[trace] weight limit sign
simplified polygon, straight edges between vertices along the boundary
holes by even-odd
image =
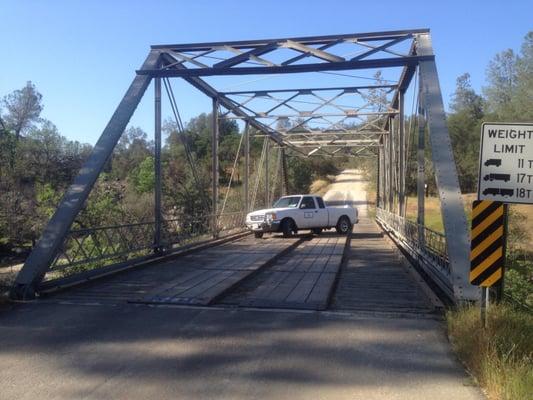
[[[506,203],[512,203],[533,204],[533,123],[483,123],[481,137],[478,189],[478,199],[500,201]]]

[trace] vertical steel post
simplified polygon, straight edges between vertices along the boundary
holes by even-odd
[[[270,205],[270,191],[269,172],[270,174],[269,167],[269,156],[270,146],[269,137],[265,135],[266,145],[265,143],[266,148],[265,155],[265,206],[267,209]]]
[[[379,203],[380,207],[384,209],[386,208],[384,199],[385,199],[386,188],[385,184],[386,184],[385,170],[386,172],[385,161],[385,156],[386,152],[385,143],[385,136],[382,136],[382,143],[379,149],[380,163],[381,167],[380,168],[380,181],[381,185]]]
[[[154,203],[155,226],[154,235],[154,252],[160,252],[161,248],[161,228],[162,224],[161,205],[161,193],[162,189],[161,170],[161,78],[154,78],[154,92],[155,114],[155,125],[154,140],[155,138],[154,161],[155,190]]]
[[[419,97],[418,120],[418,137],[417,160],[417,206],[418,210],[417,212],[418,234],[419,243],[421,247],[424,245],[425,207],[425,118],[423,106],[423,98],[422,85],[420,85]]]
[[[388,145],[389,155],[388,153],[389,160],[388,165],[389,169],[388,174],[389,172],[389,211],[394,213],[394,157],[393,144],[394,138],[393,121],[392,117],[389,121],[389,136]]]
[[[399,94],[399,137],[399,212],[400,216],[405,217],[405,174],[406,173],[405,166],[405,143],[404,120],[404,92],[400,91]]]
[[[214,237],[218,237],[218,218],[217,214],[219,183],[219,165],[218,152],[219,136],[218,113],[218,99],[214,96],[212,104],[212,233]]]
[[[377,171],[376,175],[377,179],[376,186],[376,197],[375,202],[376,208],[380,208],[380,195],[381,189],[380,191],[381,181],[381,147],[378,147],[377,166]]]
[[[289,194],[289,190],[288,173],[286,156],[284,147],[281,147],[280,152],[281,150],[281,154],[282,182],[282,195],[287,195]]]
[[[384,137],[383,144],[383,155],[382,153],[383,161],[383,169],[382,173],[383,179],[383,185],[382,204],[384,209],[388,211],[388,189],[389,191],[388,184],[388,161],[387,163],[388,155],[388,147],[389,133]]]
[[[249,129],[249,123],[247,120],[245,123],[244,135],[245,135],[244,139],[245,143],[245,154],[244,177],[244,193],[245,213],[250,212],[249,195],[249,176],[250,170],[249,166],[250,158],[250,152]]]

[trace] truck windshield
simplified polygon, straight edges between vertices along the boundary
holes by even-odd
[[[301,197],[299,196],[292,196],[288,197],[283,197],[279,199],[275,204],[274,202],[273,208],[295,208],[297,207]]]

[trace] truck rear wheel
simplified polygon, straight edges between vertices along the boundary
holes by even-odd
[[[344,216],[340,217],[336,226],[336,229],[337,233],[342,234],[348,234],[350,233],[352,229],[352,225],[348,217],[347,216]]]

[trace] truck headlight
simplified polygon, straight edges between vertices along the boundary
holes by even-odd
[[[274,213],[267,213],[265,216],[268,221],[276,220],[276,214]]]

